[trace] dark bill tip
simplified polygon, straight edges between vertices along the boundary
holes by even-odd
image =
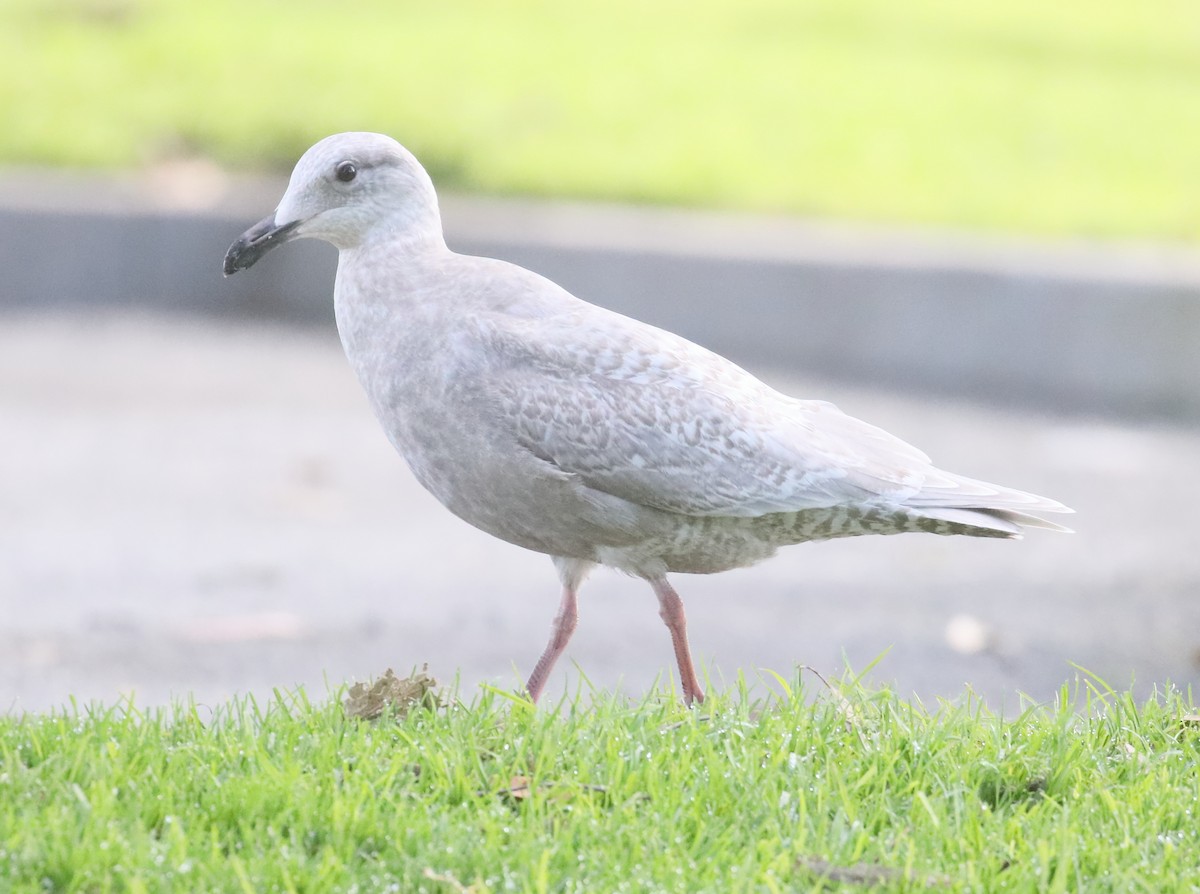
[[[300,221],[293,221],[276,227],[274,215],[270,215],[251,227],[235,240],[226,253],[223,266],[224,275],[229,276],[241,270],[249,268],[271,249],[289,240]]]

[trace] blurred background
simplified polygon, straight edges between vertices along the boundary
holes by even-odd
[[[801,663],[835,675],[848,666],[927,700],[975,691],[1004,710],[1090,675],[1139,692],[1200,682],[1200,555],[1194,510],[1200,490],[1200,6],[1167,0],[1130,4],[849,0],[744,2],[319,2],[315,0],[0,0],[0,710],[43,710],[75,699],[159,704],[190,694],[203,701],[303,684],[316,697],[344,682],[427,663],[438,678],[517,687],[543,647],[559,596],[550,561],[469,529],[420,491],[376,427],[339,352],[330,299],[336,252],[323,244],[294,244],[232,281],[219,276],[224,248],[277,203],[292,163],[315,140],[342,129],[389,132],[420,157],[438,185],[450,245],[531,266],[589,300],[675,330],[729,356],[792,395],[828,399],[920,446],[942,467],[1054,497],[1078,509],[1070,538],[1035,532],[1020,543],[898,536],[792,547],[756,569],[675,581],[688,606],[694,650],[719,687],[743,672],[763,688]],[[646,585],[601,572],[583,590],[581,627],[549,694],[588,685],[644,693],[674,670],[668,638]]]

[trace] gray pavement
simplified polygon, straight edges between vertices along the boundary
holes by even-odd
[[[111,703],[125,693],[150,706],[190,693],[203,703],[303,684],[318,698],[332,685],[427,662],[435,676],[459,679],[468,695],[480,682],[516,687],[543,647],[559,594],[548,559],[490,539],[451,516],[420,490],[377,429],[330,329],[77,310],[11,311],[0,317],[0,431],[4,482],[0,494],[0,710],[42,710],[75,699]],[[800,662],[835,675],[846,662],[859,669],[889,650],[872,675],[924,699],[961,696],[969,685],[997,706],[1014,707],[1019,692],[1047,700],[1083,666],[1118,687],[1200,683],[1200,564],[1194,508],[1200,498],[1200,431],[1190,428],[992,409],[926,396],[909,396],[755,369],[772,383],[794,394],[827,399],[921,446],[945,468],[1045,494],[1077,508],[1072,537],[1034,532],[1021,543],[909,536],[799,545],[750,570],[675,580],[687,604],[694,651],[720,687],[742,672],[759,681],[759,667],[787,674]],[[642,693],[673,668],[670,646],[648,586],[602,571],[583,589],[580,629],[547,694],[557,696],[580,681]]]

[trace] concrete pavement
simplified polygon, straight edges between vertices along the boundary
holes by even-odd
[[[466,693],[482,681],[516,687],[543,647],[559,594],[549,560],[488,538],[449,515],[418,487],[378,430],[329,330],[108,311],[9,312],[0,318],[0,426],[5,484],[0,492],[0,710],[42,710],[74,698],[110,703],[129,691],[144,705],[191,693],[203,703],[303,683],[315,697],[340,683],[426,662],[440,679],[459,674]],[[1200,683],[1200,564],[1194,508],[1200,495],[1200,431],[1190,428],[983,408],[936,397],[904,395],[755,370],[790,393],[826,399],[923,447],[945,468],[1052,496],[1078,509],[1073,537],[1034,532],[1021,543],[907,536],[797,545],[757,568],[710,577],[678,576],[698,660],[720,681],[764,667],[786,674],[799,662],[836,674],[845,660],[859,669],[890,648],[872,676],[925,698],[961,696],[968,684],[997,705],[1015,706],[1018,691],[1045,700],[1082,665],[1118,687]],[[673,669],[670,645],[647,586],[602,571],[582,590],[580,631],[547,693],[551,699],[585,675],[594,685],[641,693]],[[971,633],[979,633],[987,647],[972,652]]]

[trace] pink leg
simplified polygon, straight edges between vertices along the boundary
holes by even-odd
[[[577,625],[578,619],[576,588],[565,584],[559,610],[553,625],[551,639],[536,665],[527,682],[526,689],[531,700],[536,703],[555,663],[565,649]]]
[[[680,679],[685,705],[704,702],[704,695],[693,665],[686,633],[686,620],[683,603],[680,597],[664,577],[650,581],[660,602],[660,615],[670,632],[680,675]]]

